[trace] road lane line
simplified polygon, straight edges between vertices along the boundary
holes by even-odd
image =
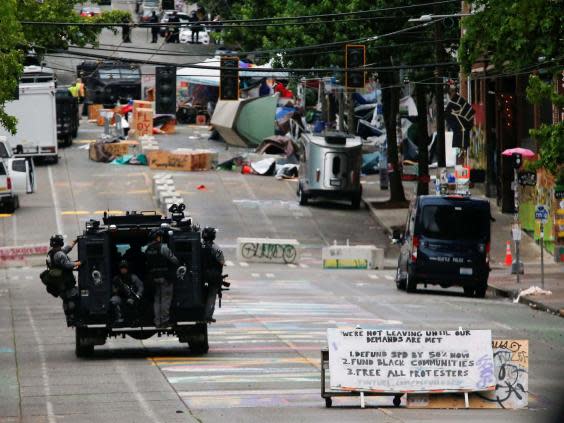
[[[287,265],[287,266],[291,268],[295,268],[298,267],[294,264],[291,263]]]
[[[155,413],[152,408],[144,397],[138,389],[135,383],[129,375],[129,373],[121,363],[122,362],[118,360],[115,365],[115,367],[119,374],[121,378],[125,383],[128,387],[130,391],[134,396],[137,401],[140,405],[146,417],[155,423],[159,423],[162,421]],[[112,340],[108,340],[108,345],[112,348],[114,343]]]
[[[63,227],[61,217],[61,210],[59,200],[55,188],[53,180],[52,169],[50,165],[47,169],[49,183],[52,195],[52,199],[54,207],[56,224],[57,231],[58,235],[63,233]]]
[[[384,275],[385,279],[389,280],[393,280],[394,278],[392,276],[388,275]]]
[[[227,260],[225,263],[226,266],[230,267],[234,266],[234,265],[233,261]]]
[[[266,273],[266,277],[269,278],[273,278],[276,276],[272,273]]]
[[[370,274],[369,277],[370,279],[374,279],[375,280],[379,279],[379,276],[378,275]]]
[[[251,276],[255,278],[261,277],[260,276],[260,274],[258,273],[252,273]]]
[[[41,368],[41,373],[46,401],[47,418],[49,423],[56,423],[55,415],[53,410],[53,406],[50,400],[51,392],[50,388],[49,377],[47,369],[46,356],[42,341],[30,308],[26,305],[26,310],[30,324],[37,346],[37,350],[39,355]]]
[[[239,263],[241,267],[248,267],[249,265],[249,264],[245,262],[241,262]]]

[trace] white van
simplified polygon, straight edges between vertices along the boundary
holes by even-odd
[[[22,81],[19,85],[19,99],[6,103],[6,113],[18,119],[17,132],[13,135],[0,126],[0,136],[6,137],[10,149],[18,156],[46,158],[55,163],[58,161],[58,151],[55,88],[55,81],[42,79],[31,78],[37,72],[31,72],[31,67],[27,67],[22,77]]]
[[[33,160],[29,157],[14,157],[11,152],[5,137],[0,137],[0,212],[9,213],[13,213],[19,206],[19,194],[28,194],[35,192],[35,177]]]

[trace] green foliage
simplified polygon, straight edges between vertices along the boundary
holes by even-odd
[[[272,26],[251,28],[236,28],[226,32],[226,41],[234,44],[244,51],[248,51],[293,48],[311,45],[355,40],[388,33],[413,25],[407,19],[429,13],[433,13],[433,9],[427,6],[413,9],[401,9],[386,11],[377,14],[389,18],[381,20],[358,20],[363,16],[344,16],[332,18],[315,19],[318,23],[313,24]],[[242,0],[235,3],[232,8],[234,18],[243,19],[281,17],[349,12],[406,6],[418,3],[411,0],[351,0],[347,2],[326,0],[315,1],[301,0],[276,1],[272,0]],[[430,27],[367,43],[367,63],[374,63],[378,65],[407,63],[428,63],[434,56],[433,44],[421,44],[410,48],[409,43],[433,40],[432,25]],[[273,57],[277,65],[306,68],[317,67],[344,66],[344,45],[339,45],[297,52],[283,52],[279,55],[272,52],[265,52],[262,56],[263,62]],[[456,12],[459,6],[454,2],[440,6],[435,13],[446,14]],[[452,26],[450,22],[445,28],[445,37],[449,37],[458,33],[457,25]]]
[[[562,53],[562,29],[564,25],[563,0],[467,0],[475,10],[481,10],[474,15],[463,19],[464,34],[461,40],[459,52],[459,59],[465,71],[470,71],[472,64],[482,58],[489,59],[498,71],[507,70],[519,70],[538,63],[543,60],[550,60],[558,58]]]
[[[46,25],[21,25],[19,21],[60,22],[78,23],[83,22],[105,23],[115,31],[112,25],[122,23],[126,19],[132,20],[129,12],[118,10],[104,12],[99,16],[88,18],[81,18],[75,9],[76,0],[48,0],[38,4],[36,0],[1,0],[0,16],[0,124],[13,134],[16,129],[16,119],[5,112],[5,103],[13,98],[18,86],[18,80],[21,74],[23,57],[21,50],[23,46],[32,46],[36,48],[38,53],[55,49],[65,49],[72,45],[83,46],[87,44],[95,45],[102,27],[84,27],[69,25],[64,26]]]
[[[13,98],[18,88],[18,79],[22,71],[21,61],[22,57],[21,53],[17,50],[17,46],[23,42],[23,38],[20,25],[17,21],[16,16],[17,0],[3,0],[0,10],[0,26],[2,29],[0,35],[0,125],[5,127],[10,133],[15,133],[17,122],[15,118],[8,115],[5,111],[5,103]]]
[[[541,141],[539,156],[539,164],[551,173],[551,174],[556,175],[558,166],[564,164],[564,122],[560,122],[556,124],[550,125],[542,124],[539,129],[531,129],[530,134]]]
[[[542,124],[539,129],[531,129],[530,134],[540,141],[540,147],[538,165],[543,167],[556,176],[558,167],[564,165],[564,122],[560,122],[552,125]],[[528,100],[534,104],[538,104],[545,100],[549,99],[556,107],[564,107],[564,96],[557,93],[551,84],[544,82],[536,75],[531,75],[528,82],[528,86],[526,90]]]
[[[526,89],[527,98],[531,103],[536,104],[540,104],[542,101],[547,99],[550,100],[553,105],[557,107],[564,107],[564,96],[558,94],[551,84],[544,82],[536,75],[530,75],[528,83],[528,87]]]

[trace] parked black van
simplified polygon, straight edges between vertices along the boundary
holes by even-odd
[[[71,146],[73,138],[77,136],[80,120],[78,99],[72,96],[67,87],[57,88],[56,95],[56,108],[57,130],[57,138],[63,146]]]
[[[489,273],[490,229],[491,218],[490,205],[487,200],[472,198],[468,196],[452,195],[439,196],[430,195],[415,197],[410,206],[405,231],[394,231],[393,238],[395,242],[401,244],[401,249],[397,267],[396,282],[398,289],[414,292],[419,284],[437,284],[444,288],[452,286],[462,286],[466,295],[483,298],[486,292]]]

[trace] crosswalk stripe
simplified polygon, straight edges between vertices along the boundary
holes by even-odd
[[[294,264],[291,263],[287,265],[287,266],[291,268],[295,268],[298,267]]]
[[[272,273],[266,273],[266,277],[269,278],[273,278],[276,276]]]
[[[260,274],[258,273],[252,273],[251,276],[255,278],[261,277],[260,276]]]
[[[249,264],[245,262],[241,262],[239,263],[241,267],[248,267],[249,265]]]
[[[309,265],[305,264],[303,264],[303,263],[299,265],[301,268],[309,268]]]
[[[388,280],[393,280],[394,278],[393,277],[389,275],[385,275],[384,277]]]
[[[370,273],[369,278],[374,279],[374,280],[379,279],[379,276],[377,275],[371,274]]]

